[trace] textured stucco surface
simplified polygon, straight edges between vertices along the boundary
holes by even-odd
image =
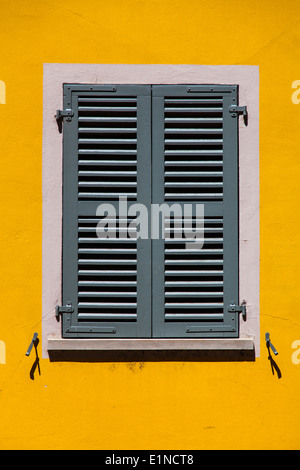
[[[113,2],[98,0],[48,0],[42,1],[2,0],[0,20],[0,80],[6,84],[6,102],[0,105],[0,153],[1,264],[0,275],[1,306],[0,340],[5,343],[5,364],[0,363],[0,449],[300,449],[299,421],[300,413],[299,393],[300,373],[299,354],[300,326],[298,309],[300,252],[299,207],[299,140],[300,106],[292,102],[293,82],[300,79],[300,11],[294,1],[255,0],[243,2],[236,0],[207,2],[170,0],[117,0]],[[214,360],[137,360],[133,357],[120,360],[54,362],[42,357],[42,340],[38,346],[41,375],[34,369],[35,352],[24,356],[35,331],[42,338],[42,316],[48,319],[49,312],[42,310],[43,196],[42,190],[43,118],[46,112],[43,97],[44,64],[107,64],[107,69],[112,64],[188,64],[212,66],[259,66],[260,287],[260,357],[254,361]],[[269,332],[279,354],[274,359],[277,365],[273,376],[264,337]],[[246,174],[242,184],[246,188],[245,199],[252,198],[253,194]],[[54,251],[60,238],[60,228],[54,226],[52,243]],[[54,182],[49,194],[49,201],[61,190]],[[246,277],[247,288],[257,290],[250,276]],[[258,118],[249,112],[249,127]],[[95,65],[94,80],[101,80]],[[55,113],[50,102],[49,117]],[[244,101],[251,107],[251,102],[245,94]]]

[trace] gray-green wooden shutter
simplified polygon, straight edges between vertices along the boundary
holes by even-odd
[[[137,202],[149,207],[151,192],[151,95],[151,87],[146,85],[116,85],[110,86],[65,84],[64,89],[64,109],[72,108],[74,115],[71,120],[65,119],[63,127],[63,303],[71,302],[75,312],[63,314],[62,329],[64,337],[149,337],[151,333],[151,240],[126,238],[117,231],[115,239],[103,239],[97,237],[96,228],[100,218],[95,215],[99,204],[108,203],[113,205],[118,216],[119,196],[126,196],[128,207]]]
[[[204,204],[204,221],[205,241],[202,250],[186,250],[185,240],[167,239],[152,240],[152,269],[153,337],[238,337],[238,317],[236,313],[228,313],[228,307],[231,302],[238,303],[238,119],[229,113],[229,106],[237,103],[237,86],[216,86],[156,85],[152,90],[152,202],[159,205],[179,203],[182,209],[184,204]]]

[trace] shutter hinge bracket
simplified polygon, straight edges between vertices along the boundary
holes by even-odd
[[[69,301],[67,301],[65,306],[56,306],[56,313],[55,313],[57,321],[59,321],[59,317],[64,313],[70,313],[74,312],[74,309],[71,302]]]
[[[57,110],[55,116],[59,130],[60,134],[62,131],[62,127],[63,119],[66,118],[66,121],[69,122],[71,121],[73,116],[74,116],[74,113],[72,109],[67,109],[63,110]]]
[[[244,321],[246,321],[246,303],[242,303],[242,305],[237,305],[233,302],[231,302],[228,308],[228,312],[233,313],[241,313]]]
[[[243,115],[245,125],[249,124],[248,123],[248,115],[247,106],[242,106],[233,105],[229,106],[229,112],[230,112],[232,117],[234,118],[241,114]]]

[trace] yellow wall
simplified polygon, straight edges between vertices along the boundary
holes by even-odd
[[[0,449],[300,449],[299,404],[300,364],[292,360],[292,343],[300,338],[299,282],[300,272],[300,224],[298,220],[300,192],[300,106],[292,103],[292,82],[300,78],[300,2],[293,0],[215,0],[211,2],[200,0],[54,0],[0,0],[0,79],[6,83],[6,104],[0,104],[0,203],[1,207],[0,336],[6,347],[6,364],[0,364]],[[58,363],[40,360],[41,376],[36,370],[33,381],[28,375],[34,360],[34,350],[28,358],[25,353],[35,330],[41,335],[42,193],[42,75],[44,62],[69,63],[121,63],[236,64],[259,65],[260,69],[261,299],[261,357],[254,362]],[[276,360],[282,374],[281,379],[272,374],[264,341],[267,330],[279,353]]]

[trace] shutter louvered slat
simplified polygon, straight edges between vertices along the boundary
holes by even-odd
[[[126,123],[136,123],[136,121],[137,121],[135,117],[95,117],[91,116],[85,117],[79,117],[78,120],[81,123],[87,122],[90,123],[96,122],[107,123],[119,123],[117,122]]]
[[[112,97],[110,96],[108,97],[93,97],[89,98],[85,97],[80,97],[78,98],[78,102],[79,104],[86,103],[90,103],[88,104],[95,105],[96,103],[100,103],[102,104],[107,103],[111,105],[112,105]],[[137,99],[133,97],[128,97],[122,98],[115,96],[115,97],[113,102],[115,107],[118,103],[123,103],[127,104],[130,103],[136,103]]]
[[[211,161],[199,160],[195,161],[191,161],[187,160],[188,161],[178,160],[179,161],[172,160],[168,160],[170,161],[165,161],[165,167],[183,167],[185,163],[185,167],[191,167],[189,166],[198,167],[205,167],[209,166],[219,167],[223,165],[223,161],[221,160]]]
[[[165,252],[165,322],[183,322],[194,321],[192,322],[222,321],[224,305],[222,301],[223,299],[223,257],[222,255],[215,259],[207,258],[207,254],[202,254],[202,250],[190,253],[188,249],[182,248],[180,255],[177,253],[176,255]],[[223,234],[222,219],[212,218],[206,222],[205,243],[204,247],[209,242],[222,247],[223,239],[218,237]],[[203,279],[205,283],[212,278],[218,279],[217,284],[210,284],[210,291],[207,290],[208,285],[197,284],[198,293],[190,295],[194,291],[195,287],[193,280],[197,279],[197,281]],[[180,284],[186,277],[190,281],[184,289],[185,297],[180,295],[179,289],[183,287]],[[176,278],[177,285],[172,285],[167,282]],[[169,241],[165,239],[165,247],[169,247]],[[177,287],[177,291],[173,291],[175,286]],[[182,267],[186,270],[177,269]],[[185,257],[180,259],[179,256]]]
[[[189,139],[185,138],[187,139],[165,139],[165,144],[168,145],[182,145],[189,146],[196,145],[201,146],[214,145],[221,144],[223,143],[223,139]]]
[[[127,134],[131,134],[136,133],[136,127],[114,127],[110,126],[112,127],[105,127],[107,128],[101,127],[79,127],[78,130],[81,136],[88,135],[93,136],[104,133],[108,135],[113,134],[120,134],[118,133]]]
[[[213,117],[209,118],[189,117],[175,118],[177,117],[167,117],[166,116],[165,121],[168,125],[169,123],[180,124],[184,124],[182,125],[189,124],[200,124],[198,123],[205,124],[213,124],[222,123],[222,118],[218,117],[218,118]]]

